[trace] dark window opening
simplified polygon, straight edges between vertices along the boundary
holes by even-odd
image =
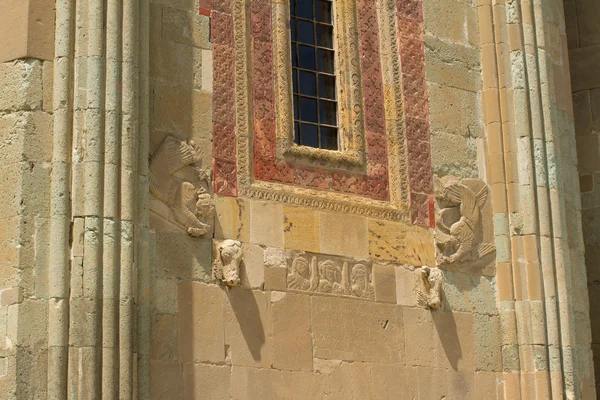
[[[335,59],[333,33],[332,8],[332,0],[290,0],[290,14],[293,94],[295,143],[302,145],[331,150],[338,150],[338,135],[336,81],[334,63]]]

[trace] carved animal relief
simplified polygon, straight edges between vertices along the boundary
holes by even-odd
[[[342,262],[341,267],[339,262],[328,259],[317,263],[317,257],[314,255],[309,263],[307,256],[299,256],[294,259],[288,268],[287,283],[287,288],[291,290],[303,291],[357,297],[372,300],[376,298],[371,276],[371,269],[363,264],[357,263],[352,265],[347,261]]]
[[[219,281],[223,284],[232,287],[240,285],[240,269],[243,253],[241,242],[233,240],[226,240],[222,242],[215,242],[215,259],[213,263],[213,278]]]
[[[214,213],[214,202],[207,189],[208,185],[206,175],[202,173],[197,165],[200,161],[199,153],[193,141],[183,141],[168,135],[151,157],[149,165],[150,175],[150,188],[151,198],[150,203],[151,219],[154,227],[164,231],[183,231],[192,236],[204,236],[211,228],[207,223]]]
[[[478,260],[488,254],[495,252],[495,246],[491,243],[483,242],[482,210],[488,198],[488,188],[483,181],[475,179],[460,180],[454,177],[445,177],[441,179],[436,178],[435,194],[437,209],[436,240],[437,254],[436,261],[439,266],[446,265],[454,265]]]
[[[438,309],[441,307],[441,297],[443,286],[444,276],[441,270],[436,268],[431,268],[427,266],[424,266],[416,270],[414,294],[415,293],[417,304],[418,305],[425,308]]]

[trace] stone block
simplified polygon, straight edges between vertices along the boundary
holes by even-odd
[[[402,267],[396,267],[396,294],[397,304],[412,307],[416,305],[416,301],[414,293],[415,283],[415,273],[411,270],[401,266]]]
[[[320,249],[319,222],[319,214],[316,210],[285,206],[283,207],[284,223],[284,240],[285,248],[319,253]]]
[[[577,136],[576,140],[577,152],[578,166],[579,173],[590,173],[600,171],[600,144],[598,138],[598,134],[593,133],[591,134]]]
[[[170,41],[159,40],[154,46],[150,54],[150,77],[166,84],[175,85],[182,85],[189,88],[202,89],[202,63],[204,50],[191,46]]]
[[[428,83],[431,132],[444,132],[450,134],[468,137],[482,137],[484,130],[482,125],[481,104],[481,98],[479,93],[475,91],[469,91],[459,87],[449,86],[447,82]],[[451,68],[448,72],[457,76],[461,75]],[[453,156],[457,155],[456,153],[452,154],[453,149],[448,149]],[[432,146],[432,151],[436,147]],[[478,80],[480,80],[478,71]]]
[[[20,303],[23,301],[23,289],[20,287],[14,287],[12,288],[7,288],[0,291],[0,307],[2,307]]]
[[[238,287],[230,289],[228,293],[228,301],[224,307],[225,331],[225,344],[229,346],[228,353],[233,366],[246,366],[266,368],[271,366],[272,341],[269,333],[271,329],[271,317],[268,311],[269,299],[267,293],[259,291],[253,291]]]
[[[292,374],[292,381],[291,400],[321,400],[330,396],[330,383],[327,375],[323,374],[308,372],[297,372],[295,370]]]
[[[272,267],[266,267],[264,272],[265,276],[265,290],[274,290],[283,291],[287,290],[287,268],[284,264],[284,266]]]
[[[213,64],[212,51],[202,49],[202,71],[201,75],[202,81],[202,90],[212,93],[213,89]]]
[[[427,35],[430,35],[453,42],[459,42],[464,43],[467,41],[466,34],[466,9],[470,7],[467,2],[457,2],[453,0],[442,0],[434,2],[426,2],[423,4],[424,22],[424,29]]]
[[[264,272],[264,251],[259,245],[243,244],[243,255],[240,276],[243,288],[262,289],[265,281]]]
[[[440,176],[450,175],[459,176],[477,176],[478,174],[476,141],[471,139],[466,139],[457,135],[444,132],[431,131],[431,155],[433,170],[434,173]],[[452,112],[447,110],[446,112]]]
[[[27,1],[17,0],[7,0],[2,3],[3,11],[0,17],[0,37],[4,38],[0,53],[0,62],[24,58],[32,58],[52,60],[54,56],[55,8],[53,0],[31,0]]]
[[[481,54],[477,48],[456,43],[451,43],[429,36],[425,36],[426,77],[428,82],[446,86],[469,92],[473,95],[482,90],[481,69]],[[468,103],[463,99],[461,106],[466,109],[463,111],[480,112],[477,103]],[[459,120],[470,121],[480,124],[474,115],[460,114]],[[435,115],[432,108],[430,108],[432,120]],[[430,106],[433,99],[429,91]],[[478,96],[474,99],[478,100]]]
[[[435,251],[433,235],[431,230],[416,226],[407,227],[406,236],[406,253],[402,261],[403,263],[416,266],[426,265],[431,266],[435,265]]]
[[[336,213],[323,213],[320,213],[320,231],[321,253],[366,259],[369,258],[369,244],[367,222],[365,217],[354,215],[348,215]]]
[[[207,282],[212,282],[212,243],[210,239],[200,238],[195,238],[182,233],[174,233],[156,232],[156,270],[158,279],[195,280]]]
[[[475,313],[474,318],[475,357],[477,370],[484,371],[502,371],[502,359],[501,338],[498,334],[501,330],[500,317]]]
[[[179,361],[184,362],[225,362],[225,350],[224,333],[225,325],[223,311],[223,307],[226,302],[225,294],[222,287],[195,282],[183,282],[178,287],[178,326],[179,348]]]
[[[250,204],[250,243],[282,248],[284,246],[283,211],[283,206],[279,203],[252,201]]]
[[[375,264],[373,267],[373,282],[375,289],[375,298],[377,302],[382,302],[396,304],[397,299],[396,296],[396,268],[391,265],[379,265]]]
[[[573,93],[573,104],[575,127],[575,131],[577,135],[585,135],[590,133],[592,128],[592,113],[590,95],[590,90],[584,90],[579,92]]]
[[[272,369],[262,369],[234,366],[232,369],[231,380],[232,400],[288,400],[291,398],[292,376],[292,372]]]
[[[491,399],[495,398],[497,391],[497,373],[493,372],[481,371],[476,371],[474,375],[474,399]]]
[[[150,360],[149,366],[150,372],[150,400],[158,400],[171,399],[176,400],[183,399],[184,389],[184,384],[180,364],[177,362],[168,361]]]
[[[450,399],[448,389],[447,374],[445,369],[426,367],[417,367],[417,375],[419,391],[419,399]]]
[[[178,358],[178,326],[177,315],[167,314],[157,314],[154,319],[150,340],[151,340],[150,347],[151,351],[150,355],[151,359],[176,361]]]
[[[447,369],[447,395],[448,399],[475,400],[479,400],[480,398],[474,396],[474,371],[457,371],[453,369]]]
[[[578,92],[582,90],[591,89],[600,87],[600,75],[596,73],[595,66],[600,63],[600,44],[576,49],[571,49],[569,53],[572,89],[573,92]]]
[[[330,378],[331,382],[331,400],[362,400],[371,399],[369,372],[369,364],[361,362],[347,363],[343,362],[333,371]]]
[[[154,297],[157,311],[163,313],[168,313],[173,314],[177,313],[177,304],[178,296],[177,281],[173,279],[157,279],[154,288]]]
[[[164,39],[175,42],[205,49],[211,49],[210,36],[210,17],[199,15],[195,9],[192,13],[181,10],[177,10],[169,7],[164,7],[162,20],[163,28],[162,34]]]
[[[314,356],[318,358],[333,359],[352,361],[367,361],[392,364],[402,360],[404,347],[402,309],[397,306],[352,299],[315,296],[311,298],[312,330],[314,350]]]
[[[577,18],[577,23],[579,42],[579,47],[585,47],[600,44],[600,11],[597,3],[593,0],[579,0],[576,2]]]
[[[183,366],[183,398],[187,400],[207,399],[214,400],[231,400],[231,367],[227,365],[219,365],[199,364],[185,363]]]
[[[244,200],[231,197],[215,196],[215,239],[231,239],[238,240],[242,242],[250,242],[250,203]]]
[[[311,330],[311,320],[310,297],[306,295],[287,293],[280,299],[274,298],[272,293],[271,301],[272,319],[273,357],[272,363],[274,368],[290,370],[313,371],[313,352]]]
[[[28,111],[37,110],[41,109],[43,100],[42,85],[42,61],[31,59],[26,60],[20,60],[9,63],[0,64],[0,83],[3,88],[0,94],[0,111],[15,111],[19,110]]]
[[[374,363],[370,365],[371,373],[371,381],[370,379],[372,398],[374,400],[411,400],[414,398],[410,390],[413,385],[409,382],[405,366],[401,365],[389,365]]]
[[[369,219],[368,222],[369,246],[369,257],[377,261],[388,261],[398,263],[402,263],[406,256],[408,250],[406,247],[406,234],[407,226],[402,223],[390,221]]]

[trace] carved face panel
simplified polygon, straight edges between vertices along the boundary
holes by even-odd
[[[242,258],[242,249],[239,242],[231,240],[226,240],[219,246],[219,250],[222,264],[222,281],[229,286],[238,286],[240,283],[240,265]]]
[[[357,264],[352,270],[351,277],[351,283],[361,290],[366,290],[368,283],[368,272],[367,267],[361,264]]]
[[[301,257],[299,257],[293,261],[292,266],[298,274],[304,277],[308,277],[308,262],[305,258]]]

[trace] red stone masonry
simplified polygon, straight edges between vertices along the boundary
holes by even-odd
[[[379,50],[379,35],[375,0],[358,0],[359,24],[358,28],[361,63],[367,155],[367,173],[353,173],[339,169],[293,165],[277,157],[276,150],[277,143],[275,111],[274,62],[271,17],[271,2],[267,0],[250,0],[251,62],[254,179],[356,195],[384,201],[389,199],[388,161],[382,75]],[[397,14],[399,30],[399,54],[402,67],[403,91],[412,222],[419,225],[431,226],[433,222],[432,201],[432,174],[429,141],[429,116],[425,76],[421,2],[414,0],[397,0]],[[237,196],[234,53],[233,48],[233,23],[230,0],[201,0],[201,10],[210,3],[214,69],[213,100],[213,157],[214,191],[218,195]]]

